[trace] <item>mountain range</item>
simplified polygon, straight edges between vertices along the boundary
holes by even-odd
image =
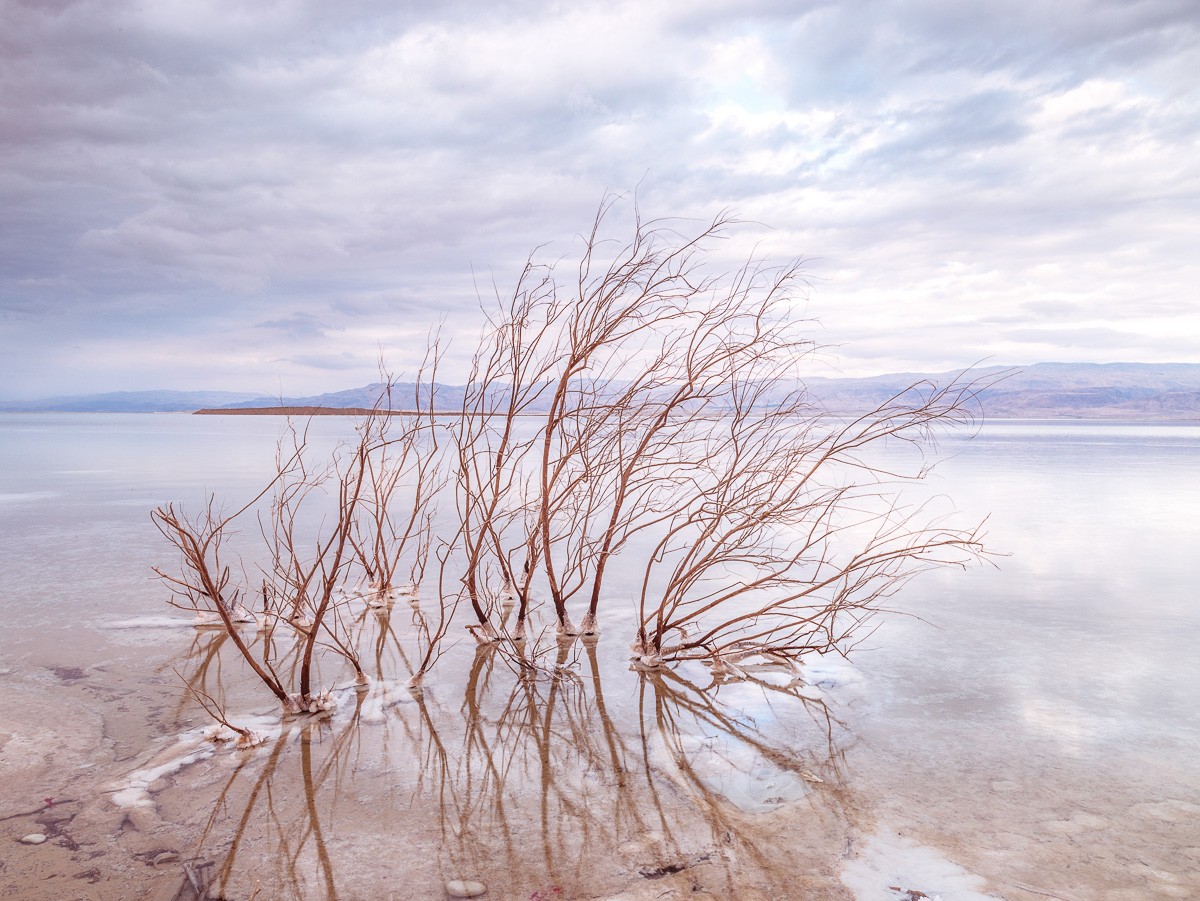
[[[987,416],[991,418],[1059,418],[1200,421],[1200,364],[1081,363],[1040,363],[1022,367],[984,367],[971,374],[985,380],[1000,379],[979,394]],[[183,391],[155,390],[55,397],[32,401],[0,402],[0,412],[84,412],[101,413],[230,411],[285,407],[348,409],[372,407],[379,398],[382,386],[377,384],[319,395],[283,397],[245,392]],[[944,385],[959,373],[896,373],[865,378],[805,378],[806,387],[829,411],[841,413],[871,409],[913,383],[925,380]],[[462,400],[462,386],[438,385],[436,405],[452,411]],[[401,383],[393,389],[394,407],[404,408],[413,385]]]

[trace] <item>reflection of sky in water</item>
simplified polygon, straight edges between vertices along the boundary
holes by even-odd
[[[967,519],[989,514],[990,545],[1006,555],[993,568],[932,573],[910,585],[897,604],[927,620],[889,619],[866,646],[889,646],[887,669],[899,668],[907,676],[888,683],[897,694],[966,698],[993,717],[1009,704],[1014,728],[1033,720],[1018,711],[1034,696],[1059,712],[1059,719],[1091,722],[1081,735],[1109,734],[1093,725],[1110,717],[1196,723],[1197,711],[1186,699],[1200,686],[1188,646],[1200,635],[1195,588],[1200,577],[1200,427],[1018,422],[990,423],[972,440],[944,439],[939,452],[948,458],[929,483],[929,492],[950,496]],[[48,580],[56,580],[64,603],[73,589],[94,595],[97,576],[113,591],[113,613],[153,613],[161,592],[148,577],[149,566],[162,560],[161,540],[147,518],[151,505],[175,499],[195,507],[209,490],[234,501],[252,492],[271,465],[282,421],[272,417],[10,415],[0,419],[0,499],[0,528],[9,551],[0,562],[0,599],[18,590],[28,597]],[[612,571],[613,605],[606,616],[615,630],[628,631],[636,566]],[[317,418],[309,428],[318,449],[352,433],[350,420]],[[756,717],[771,717],[770,706],[746,699]]]
[[[892,703],[912,703],[958,722],[971,721],[1049,744],[1071,757],[1137,740],[1195,738],[1200,716],[1193,699],[1200,690],[1200,667],[1195,666],[1193,646],[1200,635],[1200,459],[1200,427],[1006,422],[986,426],[972,442],[945,441],[942,449],[952,456],[933,478],[932,490],[948,493],[965,514],[989,513],[989,545],[1007,556],[996,559],[997,569],[936,573],[911,585],[898,605],[926,620],[888,619],[871,644],[881,649],[857,661],[884,681]]]
[[[936,792],[971,796],[977,785],[950,786],[946,765],[969,769],[976,755],[1008,777],[1044,768],[1062,782],[1104,762],[1108,777],[1143,770],[1145,779],[1184,792],[1195,791],[1194,758],[1200,743],[1200,668],[1192,661],[1200,629],[1200,554],[1200,427],[989,423],[973,441],[945,440],[940,451],[949,458],[929,482],[929,492],[950,497],[967,520],[991,513],[988,529],[998,568],[937,572],[913,582],[894,603],[921,618],[887,617],[850,664],[834,658],[805,665],[806,694],[829,701],[862,742],[849,754],[859,776],[870,776],[908,755],[889,789],[917,810]],[[3,663],[26,657],[46,665],[71,664],[84,646],[108,667],[141,672],[145,659],[189,640],[161,628],[125,628],[129,617],[162,617],[164,592],[148,571],[168,555],[147,514],[155,503],[179,499],[194,508],[210,490],[235,503],[253,493],[271,467],[281,420],[255,417],[0,416],[0,603],[11,626],[0,633]],[[681,753],[699,783],[750,811],[808,792],[802,778],[734,735],[676,713]],[[761,686],[729,683],[712,694],[724,712],[779,745],[820,749],[820,726]],[[612,576],[613,606],[603,611],[603,648],[619,664],[634,624],[628,591],[639,575],[631,567]],[[411,717],[411,699],[391,686],[376,685],[365,718],[399,723],[393,700]],[[637,696],[616,682],[607,698],[611,716],[623,723],[636,722]],[[1143,800],[1114,779],[1097,805],[1112,814]],[[318,419],[312,425],[316,444],[351,434],[348,420]],[[154,738],[155,727],[140,724],[129,744],[135,751]],[[1021,803],[1036,809],[1046,783],[1035,783]],[[708,683],[703,667],[689,664],[685,673],[701,687]],[[676,766],[677,756],[660,746],[662,767]],[[411,753],[397,740],[396,754]]]
[[[44,501],[55,497],[56,493],[52,492],[38,491],[30,492],[10,492],[0,493],[0,504],[24,504]]]

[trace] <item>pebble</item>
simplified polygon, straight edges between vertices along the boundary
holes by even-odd
[[[486,893],[486,887],[482,882],[467,880],[451,880],[446,883],[446,891],[449,896],[455,898],[472,898],[480,896]]]
[[[34,833],[23,836],[20,840],[23,844],[36,845],[44,843],[47,839],[46,835],[39,833]]]

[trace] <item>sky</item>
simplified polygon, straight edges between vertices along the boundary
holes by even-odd
[[[753,252],[774,263],[802,257],[810,287],[795,303],[826,350],[816,374],[849,376],[1044,361],[1200,362],[1200,4],[1192,0],[911,0],[710,0],[583,3],[275,0],[0,0],[0,399],[157,388],[315,394],[374,382],[380,356],[400,375],[417,366],[429,329],[440,324],[449,343],[443,380],[455,381],[480,329],[480,300],[511,288],[526,258],[570,261],[603,198],[620,196],[607,223],[615,236],[628,235],[635,205],[643,218],[678,217],[683,231],[727,209],[745,222],[714,250],[714,265],[731,265]]]

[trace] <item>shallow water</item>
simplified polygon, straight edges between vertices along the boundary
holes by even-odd
[[[270,469],[280,422],[274,418],[165,415],[13,415],[0,417],[0,612],[0,682],[10,703],[0,726],[1,815],[14,839],[40,830],[50,841],[6,848],[0,893],[33,898],[194,898],[194,883],[232,897],[438,898],[448,879],[478,879],[500,898],[784,897],[909,898],[910,889],[943,898],[1168,898],[1200,895],[1199,669],[1192,648],[1200,634],[1200,426],[989,422],[973,440],[945,440],[931,490],[945,493],[972,519],[987,514],[997,567],[934,573],[911,584],[894,604],[910,616],[888,616],[849,661],[828,659],[807,664],[804,683],[786,692],[779,676],[715,686],[702,666],[647,678],[626,669],[629,613],[614,599],[599,643],[561,649],[572,677],[522,681],[502,658],[460,641],[449,650],[418,697],[386,679],[357,695],[342,673],[322,673],[342,704],[327,721],[278,725],[272,699],[243,678],[218,633],[195,629],[169,608],[148,567],[171,560],[147,513],[162,501],[199,505],[209,491],[235,502],[252,494]],[[364,613],[364,635],[378,672],[403,681],[414,612],[402,601],[388,614]],[[181,675],[221,698],[231,716],[275,734],[258,750],[238,752],[203,740],[209,720],[182,688]],[[347,420],[316,419],[313,440],[328,445],[351,430]]]

